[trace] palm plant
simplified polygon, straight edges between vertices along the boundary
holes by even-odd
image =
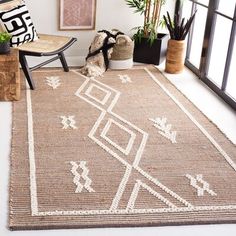
[[[136,42],[140,42],[143,37],[148,38],[152,45],[153,41],[157,38],[157,29],[160,22],[160,14],[162,5],[165,4],[166,0],[125,0],[128,6],[135,9],[134,11],[135,13],[139,13],[144,16],[144,21],[143,26],[136,27],[137,32],[135,33],[133,37]]]

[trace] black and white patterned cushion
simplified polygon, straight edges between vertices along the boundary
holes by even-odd
[[[8,33],[12,35],[11,44],[12,47],[16,47],[24,43],[34,41],[38,39],[38,37],[35,28],[33,24],[28,10],[25,4],[21,4],[9,10],[5,11],[0,11],[0,18]]]

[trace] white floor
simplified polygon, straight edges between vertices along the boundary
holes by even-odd
[[[230,236],[236,236],[236,224],[226,225],[208,225],[164,227],[134,228],[122,228],[100,229],[65,230],[47,231],[34,231],[12,232],[7,229],[8,203],[8,186],[9,164],[10,143],[11,135],[11,103],[7,102],[0,102],[0,181],[0,236],[17,236],[26,235],[34,236],[39,235],[50,236],[54,235],[61,236],[67,235],[100,236],[98,235],[105,236],[131,235],[139,236],[143,235],[156,236],[190,236],[210,236],[212,235],[217,236],[225,235]],[[191,73],[186,69],[181,75],[167,75],[170,81],[174,83],[179,90],[180,90],[203,112],[236,144],[236,113],[223,102]],[[164,66],[159,67],[162,71]]]

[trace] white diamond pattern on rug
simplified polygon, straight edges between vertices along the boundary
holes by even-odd
[[[134,143],[135,137],[136,139],[136,134],[122,125],[118,123],[112,119],[109,119],[103,130],[101,134],[102,139],[103,138],[119,150],[126,155],[128,155],[130,152]],[[130,138],[127,145],[125,149],[120,146],[113,141],[108,137],[106,136],[108,132],[112,125],[115,125],[126,132],[130,135]]]
[[[111,94],[111,92],[103,88],[102,87],[95,84],[91,84],[87,90],[86,89],[85,95],[86,95],[94,100],[99,103],[103,105],[106,103],[109,98]],[[102,99],[97,97],[98,96],[92,95],[93,90],[95,90],[95,89],[103,93],[104,97],[103,95]]]
[[[104,84],[93,78],[86,77],[85,81],[75,94],[78,97],[87,102],[95,108],[101,111],[101,113],[88,135],[95,143],[107,152],[112,157],[116,159],[121,163],[127,168],[125,173],[121,181],[116,194],[111,204],[110,211],[117,210],[121,199],[125,190],[131,175],[134,170],[138,171],[141,176],[146,178],[164,191],[187,207],[193,207],[191,203],[190,203],[184,199],[167,187],[159,182],[158,180],[149,175],[138,166],[140,162],[148,139],[148,133],[131,123],[112,111],[119,99],[121,94],[120,92],[114,89],[109,86]],[[107,133],[110,128],[112,123],[120,128],[130,135],[130,138],[127,145],[125,149],[121,147],[107,137]],[[106,142],[107,142],[119,151],[128,156],[134,147],[137,151],[136,152],[135,158],[132,164],[128,163],[125,159],[120,156],[119,152],[110,149]],[[100,136],[104,139],[100,141],[95,135],[100,126],[102,122],[105,118],[107,114],[114,118],[109,118]],[[97,88],[104,92],[103,100],[98,99],[91,94],[93,88]],[[166,125],[165,128],[163,127],[162,133],[167,137],[167,133],[170,134],[171,125]],[[135,145],[135,142],[137,135],[141,135],[142,139],[141,143]],[[171,204],[168,200],[163,198],[162,196],[155,193],[162,200]],[[139,212],[148,212],[148,209],[143,209]],[[172,132],[172,136],[173,142],[175,137]],[[131,211],[128,208],[124,211],[129,212]],[[96,102],[101,103],[98,106]],[[166,122],[166,121],[164,120],[164,126]],[[127,126],[126,128],[124,124]]]
[[[190,181],[190,185],[196,189],[197,189],[197,194],[200,198],[200,196],[204,196],[205,191],[206,192],[212,196],[217,196],[217,195],[214,191],[210,189],[210,187],[209,183],[204,180],[203,179],[203,175],[199,174],[194,177],[188,174],[186,174],[186,176]]]
[[[80,193],[84,190],[90,192],[95,192],[95,190],[91,187],[92,181],[88,176],[89,172],[89,170],[86,165],[87,164],[86,161],[82,161],[77,164],[77,162],[71,161],[70,163],[72,166],[71,173],[74,175],[73,182],[76,186],[77,187],[75,191],[75,193]],[[79,172],[79,171],[81,172],[82,171],[81,175]],[[83,180],[83,184],[82,182]]]
[[[147,133],[126,120],[117,114],[112,111],[112,110],[118,101],[121,94],[120,92],[98,81],[93,78],[86,78],[86,80],[82,86],[78,90],[75,95],[87,102],[95,108],[101,111],[101,113],[88,135],[90,138],[102,148],[106,150],[114,157],[126,166],[129,165],[123,158],[119,156],[119,154],[113,151],[107,146],[107,141],[111,145],[118,150],[124,152],[122,153],[127,153],[131,151],[134,142],[138,133],[142,137],[142,141],[140,146],[139,146],[137,154],[135,159],[135,165],[139,165],[138,164],[140,160],[147,141],[148,135]],[[126,149],[122,149],[111,140],[108,141],[106,135],[112,124],[117,126],[123,130],[130,135],[130,139],[127,145]],[[100,101],[100,105],[97,105],[97,103],[94,103],[95,99],[91,100],[90,93],[92,89],[88,91],[87,87],[91,89],[91,85],[95,85],[97,87],[102,91],[110,95],[109,99],[106,99],[106,103]],[[102,122],[105,118],[108,113],[110,117],[110,121],[106,122],[107,123],[105,128],[103,128],[102,136],[103,140],[98,140],[95,136],[96,131],[98,130]]]

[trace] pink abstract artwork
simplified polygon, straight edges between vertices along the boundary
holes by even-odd
[[[60,0],[60,29],[63,30],[68,30],[89,29],[94,29],[95,27],[95,22],[96,4],[96,0]]]

